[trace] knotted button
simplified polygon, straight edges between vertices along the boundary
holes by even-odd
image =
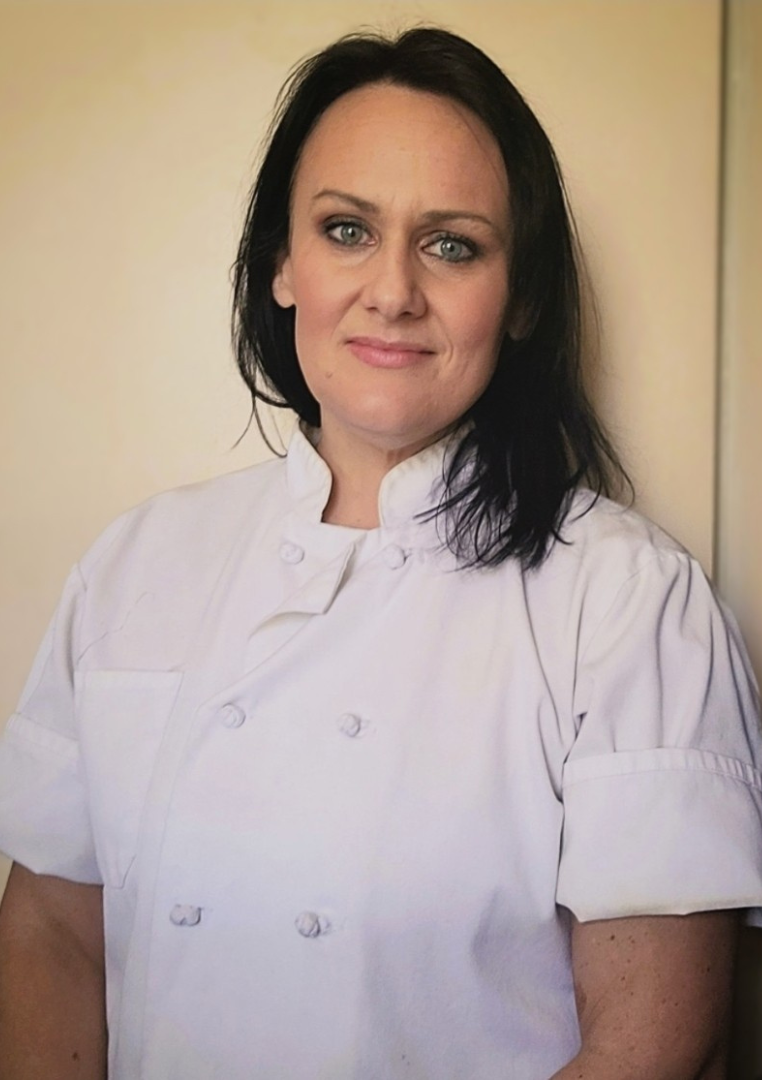
[[[219,720],[227,727],[232,729],[241,727],[246,719],[246,715],[243,709],[238,705],[234,703],[228,703],[222,708],[218,714]]]
[[[339,729],[346,735],[351,738],[356,738],[361,734],[366,723],[358,714],[346,713],[339,717],[338,722]]]
[[[201,920],[201,908],[193,905],[181,904],[177,904],[171,909],[169,917],[173,925],[180,927],[192,927],[198,925]]]
[[[406,553],[399,545],[393,544],[384,549],[384,557],[386,564],[389,568],[394,570],[399,569],[404,565],[407,557]]]
[[[306,938],[316,938],[330,930],[330,921],[326,918],[314,912],[308,911],[304,911],[296,918],[295,923],[296,928],[300,935]]]
[[[304,559],[305,553],[303,548],[299,545],[293,542],[285,541],[280,548],[280,558],[288,564],[295,565],[299,563]]]

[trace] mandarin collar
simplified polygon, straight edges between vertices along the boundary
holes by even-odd
[[[416,515],[436,507],[443,491],[443,478],[448,459],[460,441],[461,433],[454,433],[446,436],[392,468],[383,479],[379,493],[379,519],[381,527],[397,527],[412,522]],[[332,477],[329,467],[316,451],[312,431],[298,428],[291,437],[287,457],[287,480],[290,497],[299,516],[316,523],[320,522],[331,491]]]

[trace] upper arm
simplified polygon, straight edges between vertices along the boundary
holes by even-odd
[[[101,888],[34,873],[20,865],[14,864],[0,910],[0,1042],[2,1046],[2,1075],[5,1080],[30,1080],[47,1076],[63,1080],[105,1080],[107,1073],[107,1029]]]
[[[723,1066],[732,997],[732,982],[738,918],[731,912],[703,912],[682,916],[643,916],[573,924],[572,939],[573,974],[584,1056],[601,1065],[600,1075],[649,1080],[717,1080],[724,1075]]]
[[[54,948],[65,958],[70,956],[80,962],[84,960],[98,972],[102,971],[104,960],[102,890],[101,886],[82,884],[52,876],[33,873],[22,865],[14,862],[0,908],[0,946],[4,949],[22,947],[38,941]]]

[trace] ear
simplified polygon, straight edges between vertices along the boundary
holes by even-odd
[[[507,335],[512,341],[517,342],[529,336],[533,329],[537,318],[532,313],[526,303],[519,303],[510,306],[506,314],[505,331]]]
[[[272,282],[272,294],[277,304],[283,308],[295,306],[295,301],[292,284],[292,269],[290,255],[284,254],[279,260],[278,268]]]

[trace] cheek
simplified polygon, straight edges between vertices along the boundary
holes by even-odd
[[[301,365],[305,368],[321,367],[328,359],[326,348],[333,338],[337,320],[337,302],[330,289],[325,288],[323,275],[305,276],[295,284],[294,292],[295,300],[295,337],[298,357]]]
[[[305,328],[320,331],[335,326],[346,305],[346,288],[337,274],[328,272],[324,267],[317,265],[311,268],[311,263],[305,259],[298,273],[293,274],[293,290],[297,318]]]
[[[491,371],[503,336],[507,298],[507,290],[500,285],[491,288],[475,290],[473,294],[459,298],[460,302],[452,307],[451,324],[458,343],[464,354],[463,359],[467,364],[469,356],[474,360],[477,356]]]

